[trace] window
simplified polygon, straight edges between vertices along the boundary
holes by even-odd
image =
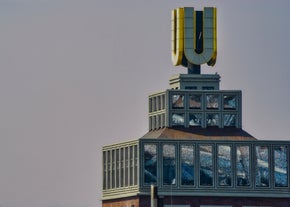
[[[194,113],[196,114],[189,114],[189,126],[201,126],[202,120],[202,114],[198,113]]]
[[[206,120],[207,126],[219,126],[219,114],[207,114]]]
[[[234,114],[224,114],[224,117],[223,122],[225,127],[232,127],[236,126],[236,115]]]
[[[249,146],[245,145],[246,146],[237,146],[236,149],[236,178],[237,186],[250,186],[250,155]]]
[[[232,173],[231,154],[231,146],[227,145],[218,145],[218,157],[217,164],[218,170],[217,168],[218,176],[218,185],[221,186],[231,186],[232,184]]]
[[[288,187],[288,162],[287,158],[288,150],[287,146],[275,146],[274,149],[274,171],[275,187]]]
[[[229,110],[235,110],[236,108],[236,95],[224,95],[223,98],[223,105],[224,109]]]
[[[177,113],[173,113],[172,116],[172,125],[175,126],[183,126],[184,124],[184,114]]]
[[[145,185],[156,184],[157,182],[157,148],[156,144],[145,144],[144,147],[144,183]]]
[[[172,107],[173,109],[184,108],[184,95],[172,95]]]
[[[207,109],[218,109],[219,105],[219,95],[217,94],[209,94],[211,95],[206,95],[206,103]]]
[[[166,185],[175,185],[176,179],[176,158],[175,145],[171,144],[164,144],[162,149],[163,161],[163,184]]]
[[[213,186],[213,171],[214,173],[213,166],[213,147],[210,145],[200,145],[199,148],[199,159],[200,157],[199,163],[200,177],[199,181],[200,186]]]
[[[269,187],[269,150],[267,146],[256,146],[255,150],[256,154],[255,161],[255,170],[256,172],[255,179],[256,177],[255,182],[256,187]]]
[[[202,95],[200,94],[193,94],[189,96],[189,108],[192,109],[201,109],[202,103]]]
[[[194,164],[195,158],[194,153],[195,153],[194,149],[194,145],[186,144],[182,144],[180,149],[181,151],[181,185],[194,185]]]

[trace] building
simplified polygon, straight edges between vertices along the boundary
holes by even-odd
[[[202,11],[196,11],[192,8],[180,8],[173,11],[172,16],[172,60],[174,65],[182,65],[188,68],[188,74],[181,74],[171,77],[169,81],[169,89],[150,95],[148,99],[149,111],[148,115],[149,123],[149,131],[142,137],[136,140],[110,145],[103,147],[103,188],[102,207],[151,207],[152,199],[157,198],[158,207],[212,207],[216,206],[227,207],[251,207],[255,206],[274,207],[290,207],[289,158],[290,141],[270,141],[258,140],[242,129],[242,92],[238,90],[219,90],[220,76],[216,74],[200,74],[200,65],[206,63],[213,66],[216,59],[216,8],[206,8]],[[150,193],[153,184],[157,192],[157,196]],[[194,42],[195,48],[188,47]],[[201,31],[206,31],[203,35]]]

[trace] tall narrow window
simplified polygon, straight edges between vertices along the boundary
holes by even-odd
[[[125,167],[124,152],[124,148],[121,148],[120,155],[121,161],[120,159],[121,164],[120,175],[120,187],[123,187],[124,185],[124,175],[125,169],[124,165]]]
[[[135,185],[139,184],[137,183],[138,179],[138,161],[139,157],[137,149],[138,149],[137,146],[138,145],[134,145],[134,158],[133,156],[134,162],[134,185]]]
[[[112,188],[115,188],[115,183],[116,179],[115,174],[115,169],[116,165],[114,164],[116,164],[115,159],[115,151],[113,148],[112,153]]]
[[[218,171],[218,185],[221,186],[231,186],[232,184],[232,173],[231,154],[231,146],[227,145],[218,145],[218,158],[217,162],[218,166],[217,173]]]
[[[108,150],[107,153],[107,179],[108,177],[107,182],[107,189],[110,189],[111,187],[111,178],[112,180],[111,173],[111,150]]]
[[[156,184],[157,182],[157,148],[156,144],[144,144],[144,183],[145,185]]]
[[[107,187],[106,188],[107,182],[106,183],[107,176],[107,160],[106,151],[103,151],[103,187],[104,191]]]
[[[125,147],[125,186],[128,186],[128,182],[129,178],[128,180],[129,176],[129,152],[128,147]]]
[[[288,187],[288,160],[287,158],[288,150],[287,146],[275,146],[274,149],[274,171],[275,187]]]
[[[267,146],[256,146],[255,151],[256,149],[256,154],[255,165],[256,163],[255,170],[256,170],[255,181],[256,187],[269,187],[269,150]]]
[[[171,144],[164,144],[162,149],[163,161],[163,184],[166,185],[174,185],[176,181],[176,154],[175,145]]]
[[[119,188],[120,186],[120,152],[119,154],[120,150],[118,149],[116,149],[116,188]]]
[[[237,186],[250,186],[250,155],[249,146],[237,146],[236,149],[236,178]]]
[[[213,186],[213,147],[210,145],[201,145],[199,148],[199,156],[200,160],[199,164],[200,178],[200,186]]]
[[[133,166],[133,146],[130,146],[129,149],[129,186],[132,186],[133,185],[133,181],[134,177],[133,170],[134,169]]]
[[[194,145],[190,145],[185,144],[187,145],[181,145],[181,184],[184,185],[194,185],[194,164],[195,158],[194,153]]]

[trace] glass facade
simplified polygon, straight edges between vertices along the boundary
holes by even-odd
[[[202,192],[213,193],[219,192],[234,193],[251,193],[251,195],[265,193],[278,194],[290,192],[289,179],[289,152],[290,142],[282,141],[245,141],[199,140],[148,139],[144,138],[136,141],[123,144],[109,146],[103,148],[103,191],[106,196],[118,192],[142,192],[150,187],[151,184],[157,185],[161,191],[168,192],[172,189],[179,191],[191,193],[198,193]]]

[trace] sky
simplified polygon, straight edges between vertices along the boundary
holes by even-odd
[[[205,6],[217,6],[217,35],[218,53],[217,62],[214,67],[202,66],[202,73],[219,73],[221,77],[221,90],[243,90],[243,129],[258,139],[273,140],[290,140],[289,130],[290,122],[290,98],[289,94],[290,80],[289,56],[290,52],[290,0],[124,0],[0,0],[0,170],[0,207],[95,207],[101,205],[101,148],[105,145],[137,139],[148,131],[148,109],[147,98],[149,94],[169,88],[169,77],[179,73],[186,73],[186,68],[171,65],[170,42],[170,17],[172,9],[187,6],[200,10]]]

